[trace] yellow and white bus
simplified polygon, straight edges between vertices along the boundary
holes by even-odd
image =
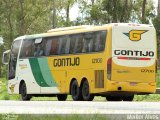
[[[8,75],[8,92],[11,94],[21,94],[22,100],[30,100],[32,96],[57,96],[58,100],[63,101],[67,99],[67,95],[71,94],[72,98],[76,101],[80,100],[89,101],[93,100],[94,96],[103,96],[109,101],[132,101],[135,94],[146,94],[155,93],[156,89],[156,63],[157,59],[156,44],[156,35],[155,28],[151,25],[124,23],[115,23],[101,26],[83,26],[54,29],[42,34],[28,35],[22,36],[15,39],[12,45],[10,52],[8,51],[4,52],[3,57],[3,62],[7,64],[7,54],[10,54]]]

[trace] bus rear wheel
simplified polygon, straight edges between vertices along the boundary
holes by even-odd
[[[67,94],[58,94],[57,97],[58,100],[61,101],[66,101],[67,97]]]
[[[75,79],[71,84],[71,89],[70,87],[71,91],[72,98],[74,101],[78,101],[82,100],[82,94],[81,89],[78,85],[78,83]]]
[[[20,87],[21,100],[22,99],[24,101],[28,101],[33,97],[31,95],[27,94],[27,88],[25,83],[23,82]]]
[[[84,101],[92,101],[94,99],[94,95],[92,94],[90,94],[88,81],[86,80],[85,80],[82,85],[82,96]]]

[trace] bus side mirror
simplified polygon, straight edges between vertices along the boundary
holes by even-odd
[[[10,50],[6,50],[8,51],[3,52],[2,63],[6,65],[10,62],[9,61]]]

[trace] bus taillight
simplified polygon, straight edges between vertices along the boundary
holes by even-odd
[[[112,64],[112,58],[109,58],[107,62],[107,76],[108,80],[111,80],[111,76]]]

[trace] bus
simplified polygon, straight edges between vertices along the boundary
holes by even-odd
[[[156,32],[154,26],[143,24],[121,23],[113,23],[99,26],[89,25],[82,26],[61,28],[53,29],[41,34],[27,35],[19,37],[14,40],[10,50],[3,53],[3,63],[8,65],[8,90],[9,94],[20,94],[23,101],[24,100],[30,100],[34,96],[53,96],[57,97],[59,101],[64,101],[67,99],[67,95],[70,95],[74,101],[92,101],[95,95],[105,97],[107,101],[133,101],[134,95],[149,94],[155,93],[156,89],[157,58],[157,53]]]

